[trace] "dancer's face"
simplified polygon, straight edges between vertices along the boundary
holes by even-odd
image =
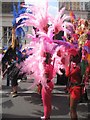
[[[73,69],[74,68],[76,68],[76,63],[72,62]]]

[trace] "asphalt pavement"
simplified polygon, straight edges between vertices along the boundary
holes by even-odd
[[[43,108],[41,96],[38,94],[37,93],[37,87],[33,88],[34,89],[28,90],[28,89],[32,84],[33,83],[33,79],[27,79],[29,80],[22,82],[24,81],[19,82],[18,89],[18,96],[14,98],[13,99],[10,93],[11,91],[11,86],[7,87],[6,84],[6,80],[5,78],[2,82],[2,90],[0,90],[0,111],[2,118],[2,120],[35,120],[40,120],[40,117],[43,116]],[[52,109],[51,120],[70,120],[69,109],[69,99],[68,94],[66,94],[64,90],[65,86],[61,85],[55,85],[52,94]],[[90,87],[89,85],[88,91],[88,95],[89,101],[87,102],[79,103],[77,108],[79,120],[87,120],[89,119],[90,111]]]

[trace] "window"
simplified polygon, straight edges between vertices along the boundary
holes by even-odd
[[[2,2],[2,13],[4,13],[8,14],[12,13],[13,9],[13,4],[12,2]],[[15,6],[19,3],[15,2],[17,3],[13,3],[15,4]]]
[[[8,45],[9,44],[9,40],[10,40],[12,35],[11,34],[11,29],[12,31],[11,27],[3,27],[3,33],[2,44],[4,45]]]
[[[85,2],[85,9],[86,11],[90,11],[90,2]]]

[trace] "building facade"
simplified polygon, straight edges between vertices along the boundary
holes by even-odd
[[[6,45],[7,47],[8,45],[8,41],[10,40],[11,36],[12,21],[13,17],[13,12],[12,14],[13,8],[13,2],[12,4],[11,0],[0,0],[0,46],[2,46],[2,47]],[[79,17],[86,19],[90,19],[90,1],[88,0],[88,2],[70,2],[73,0],[58,0],[58,9],[59,9],[64,6],[65,6],[66,10],[65,12],[67,13],[65,14],[69,14],[71,10],[73,10],[77,19]],[[18,1],[18,0],[13,0],[14,3],[17,7]],[[24,2],[24,0],[20,0],[20,2]],[[29,30],[30,32],[30,27]]]
[[[11,38],[11,30],[12,26],[13,14],[13,2],[14,4],[16,7],[18,3],[18,0],[13,0],[13,1],[12,3],[11,0],[6,0],[8,1],[4,0],[1,0],[0,4],[1,2],[0,7],[0,19],[1,17],[0,22],[1,20],[0,25],[0,46],[4,47],[2,46],[8,46],[8,43],[10,42],[8,42]],[[24,0],[20,0],[20,2],[24,2]]]
[[[2,0],[1,3],[1,15],[0,16],[2,19],[0,27],[0,32],[1,30],[0,34],[1,32],[0,37],[2,46],[5,45],[7,45],[9,40],[11,36],[11,32],[12,22],[13,15],[12,14],[12,6],[11,8],[12,2],[11,4],[10,0],[6,1]]]
[[[59,5],[58,3],[59,7],[59,9],[63,7],[63,5],[66,9],[65,13],[66,11],[66,14],[69,14],[71,10],[73,11],[77,19],[79,18],[88,19],[89,21],[90,17],[90,0],[85,0],[87,1],[83,0],[58,0]]]

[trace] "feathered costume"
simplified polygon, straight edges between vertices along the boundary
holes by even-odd
[[[33,48],[32,51],[32,55],[31,55],[27,58],[23,64],[23,68],[22,69],[26,71],[29,75],[30,74],[32,70],[35,79],[34,80],[34,84],[32,85],[37,85],[39,81],[41,82],[42,86],[47,86],[46,78],[44,76],[44,68],[43,63],[45,60],[45,56],[42,55],[46,52],[48,52],[53,55],[52,56],[53,71],[53,78],[55,77],[55,73],[59,71],[58,70],[55,66],[59,66],[58,65],[61,67],[62,65],[65,69],[65,67],[67,63],[63,62],[62,58],[65,58],[66,60],[66,55],[68,60],[69,56],[68,58],[68,52],[67,48],[69,47],[70,49],[72,46],[72,45],[65,42],[55,43],[55,40],[53,40],[53,36],[58,33],[62,30],[67,32],[71,32],[67,29],[66,30],[66,26],[72,26],[72,24],[66,20],[70,19],[70,16],[66,16],[64,13],[65,8],[63,8],[60,10],[55,18],[48,13],[48,1],[46,0],[46,3],[44,7],[38,6],[28,6],[27,9],[31,11],[32,11],[33,14],[27,13],[21,14],[16,20],[17,23],[22,19],[26,18],[17,28],[24,26],[33,26],[39,30],[37,33],[38,34],[38,38],[36,38],[35,33],[27,35],[29,40],[30,37],[32,40],[28,46],[31,48]],[[59,56],[60,60],[60,62],[56,62],[58,58],[57,57],[55,54],[56,54],[57,50],[57,45],[59,51],[59,48],[62,54],[63,55]],[[53,24],[49,25],[49,22]],[[23,6],[26,7],[26,5]],[[65,54],[62,53],[66,52],[65,53]]]

